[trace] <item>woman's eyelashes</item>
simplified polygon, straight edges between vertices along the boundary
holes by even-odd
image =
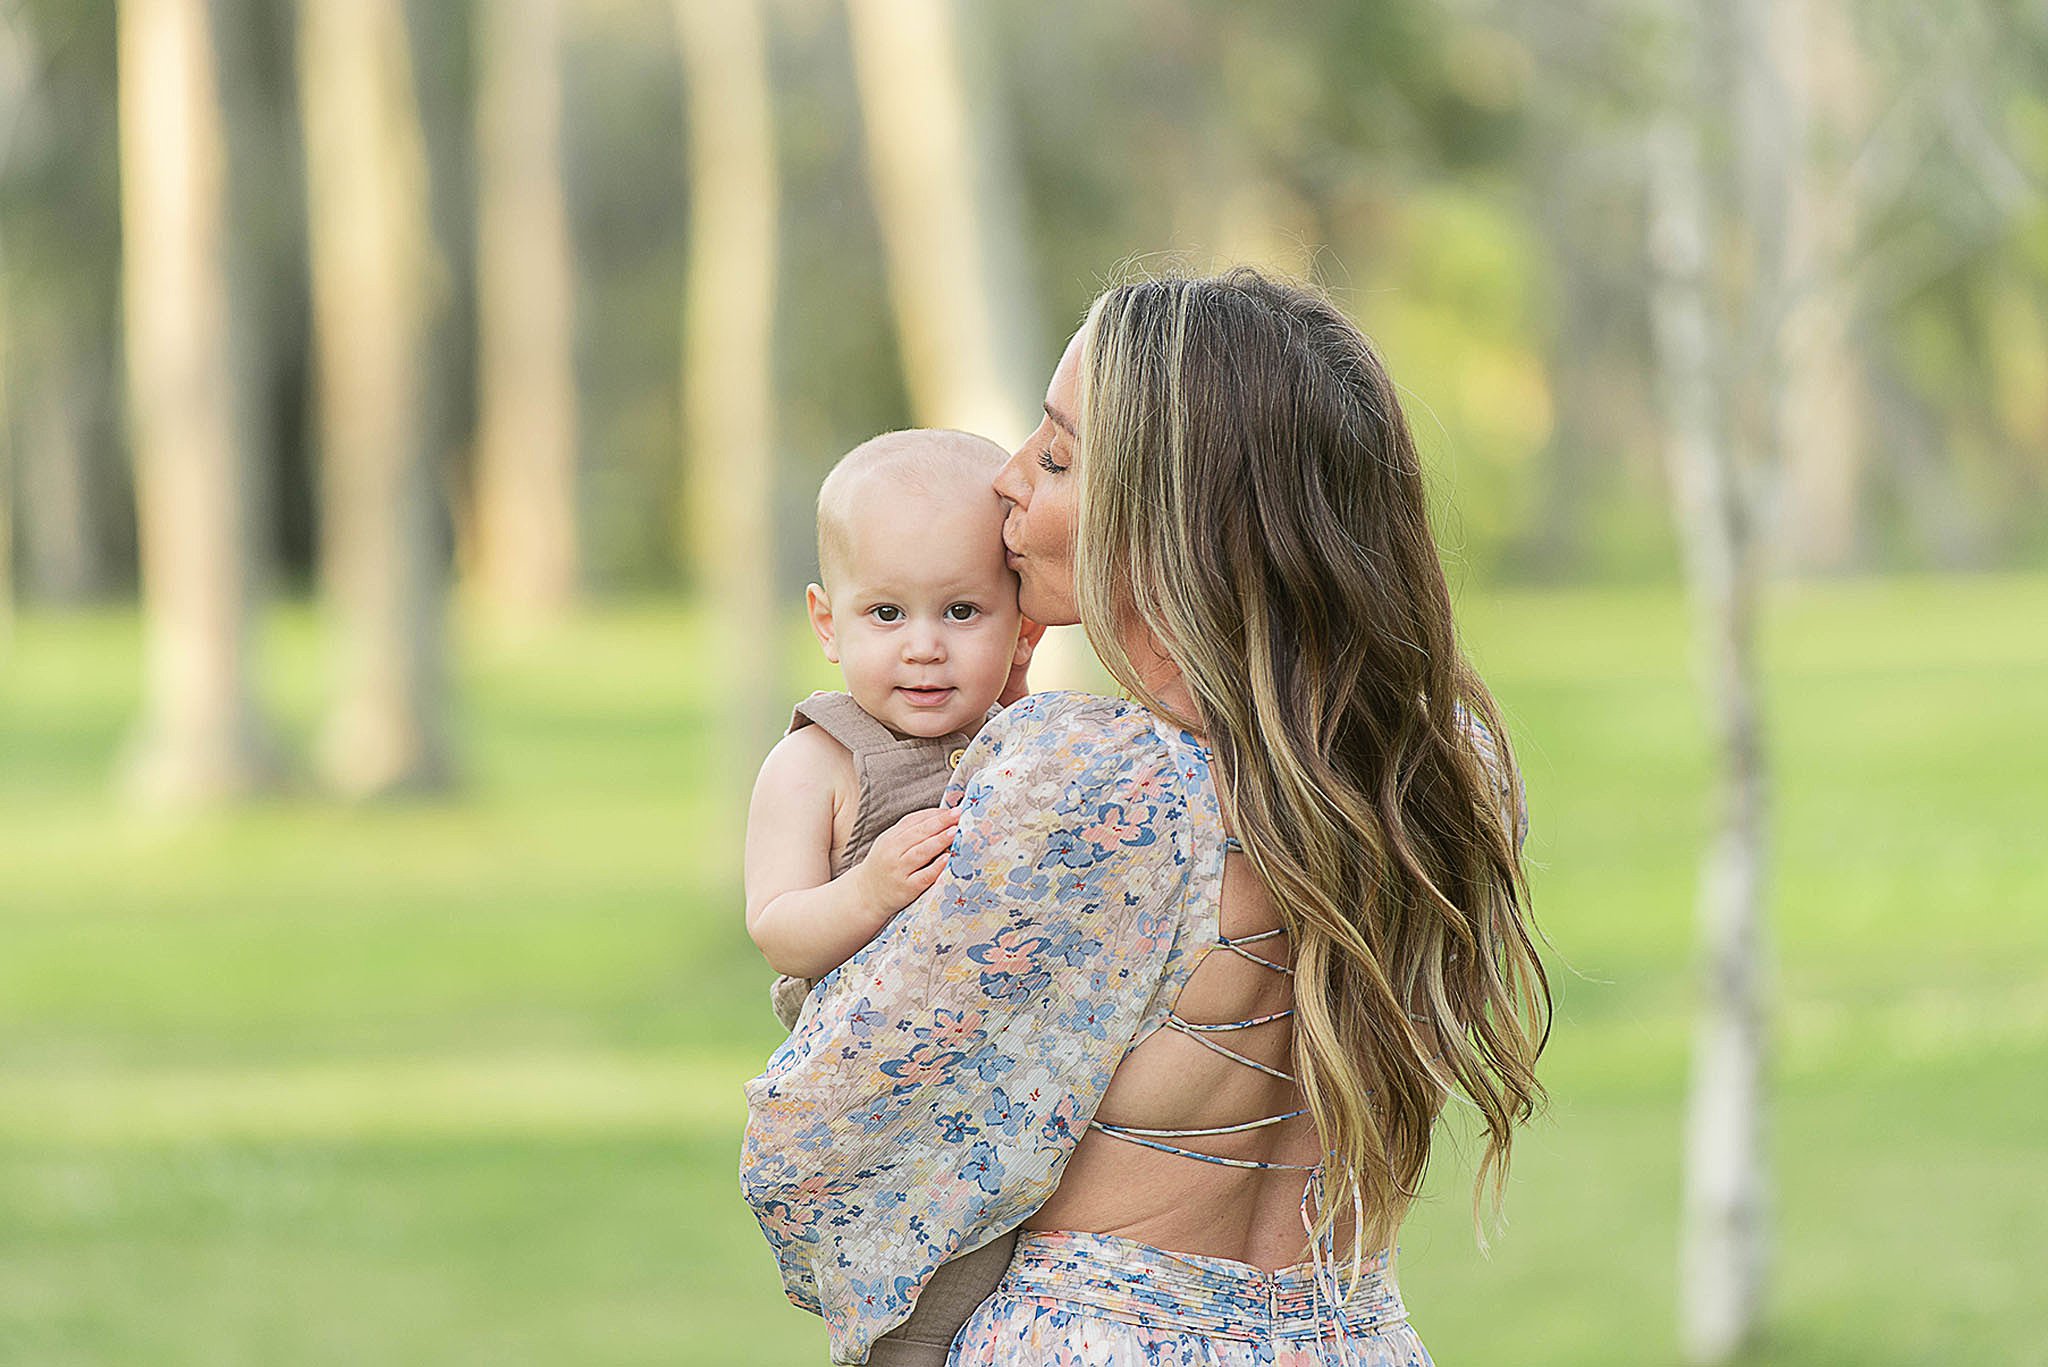
[[[1051,447],[1049,446],[1037,454],[1037,462],[1042,469],[1051,474],[1064,474],[1069,467],[1055,462],[1051,453]]]

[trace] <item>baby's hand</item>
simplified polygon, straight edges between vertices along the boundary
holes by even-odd
[[[959,809],[930,808],[906,814],[879,837],[853,872],[865,905],[878,928],[934,884],[946,859],[959,818]]]

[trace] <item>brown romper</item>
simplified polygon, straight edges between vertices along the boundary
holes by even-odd
[[[902,737],[866,712],[845,692],[820,692],[796,706],[788,729],[792,732],[807,724],[817,724],[852,752],[858,790],[855,820],[847,848],[833,851],[830,874],[838,878],[865,856],[877,837],[908,813],[937,805],[973,733],[957,732],[936,738]],[[908,1319],[873,1342],[867,1362],[873,1367],[944,1367],[954,1335],[992,1293],[1010,1262],[1018,1234],[1013,1229],[971,1252],[939,1266],[925,1285]],[[792,1028],[815,981],[782,975],[771,986],[771,1002],[784,1028]]]

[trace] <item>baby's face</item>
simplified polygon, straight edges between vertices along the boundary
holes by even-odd
[[[925,737],[976,730],[1007,682],[1019,645],[1018,577],[1006,567],[1001,532],[1004,507],[990,486],[964,483],[937,492],[881,491],[860,498],[849,512],[847,545],[825,594],[812,588],[812,620],[827,657],[841,666],[847,690],[864,710],[902,734]]]

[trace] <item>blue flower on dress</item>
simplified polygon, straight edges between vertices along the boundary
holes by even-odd
[[[1078,999],[1067,1012],[1060,1017],[1059,1024],[1074,1033],[1087,1035],[1098,1040],[1107,1040],[1107,1024],[1113,1017],[1113,1007],[1109,1002]]]
[[[856,1038],[866,1039],[887,1022],[887,1016],[872,1005],[868,997],[862,996],[848,1013],[847,1021],[850,1029]]]
[[[994,1148],[985,1141],[977,1141],[970,1150],[967,1161],[960,1171],[961,1180],[974,1182],[990,1195],[999,1194],[1005,1169]]]
[[[882,1313],[901,1301],[902,1297],[891,1278],[885,1276],[871,1282],[852,1277],[847,1278],[847,1285],[855,1302],[870,1313]]]
[[[970,1112],[964,1110],[938,1115],[936,1120],[942,1140],[949,1143],[959,1143],[971,1134],[979,1133],[979,1127],[973,1124],[973,1118]]]
[[[1073,868],[1086,868],[1098,861],[1100,851],[1075,831],[1055,831],[1047,841],[1044,855],[1038,862],[1039,869],[1055,864]]]
[[[1014,1104],[1005,1089],[999,1086],[993,1089],[990,1099],[983,1111],[982,1120],[990,1128],[1012,1136],[1019,1133],[1026,1117]]]
[[[981,975],[981,988],[985,995],[994,1001],[1013,1001],[1029,998],[1042,989],[1050,980],[1050,972],[1040,969],[1024,974],[1001,974],[985,973]]]
[[[1018,1065],[1015,1057],[1002,1051],[992,1042],[984,1045],[962,1063],[962,1071],[973,1071],[978,1080],[985,1082],[994,1081],[1006,1076]]]
[[[1070,923],[1059,928],[1047,949],[1047,956],[1060,958],[1069,967],[1079,967],[1083,962],[1097,953],[1102,948],[1100,940],[1085,935],[1079,927]]]

